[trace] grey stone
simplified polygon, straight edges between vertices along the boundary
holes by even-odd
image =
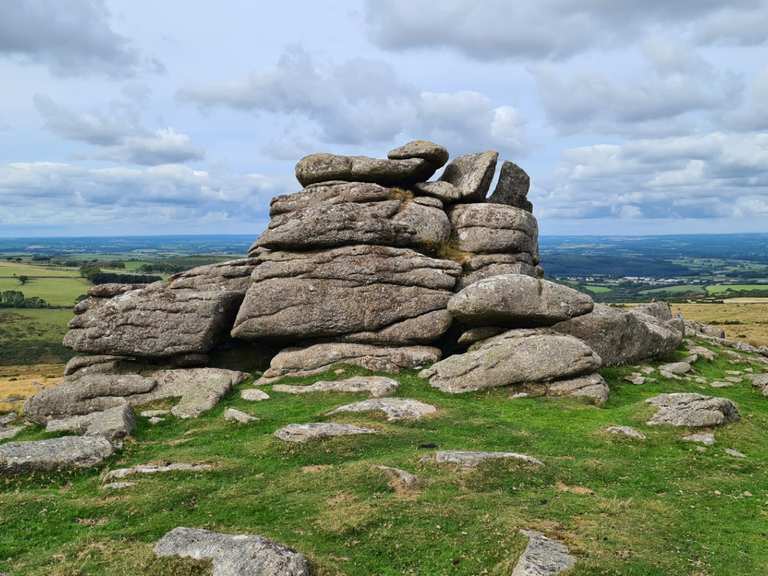
[[[413,186],[415,193],[437,198],[446,204],[456,202],[462,199],[462,191],[451,183],[439,180],[427,182],[418,183]]]
[[[525,454],[510,452],[472,451],[462,451],[450,450],[448,451],[438,451],[432,455],[426,456],[421,459],[422,462],[433,462],[439,464],[450,464],[465,468],[472,468],[476,467],[482,463],[491,460],[510,460],[536,466],[543,466],[543,461]]]
[[[177,472],[204,472],[213,470],[213,465],[202,463],[165,463],[163,464],[148,464],[112,470],[107,473],[104,477],[105,482],[116,480],[120,480],[130,476],[139,475],[150,475]]]
[[[712,361],[716,358],[716,354],[712,351],[702,346],[687,346],[690,353],[695,355],[708,361]]]
[[[724,398],[707,396],[693,393],[670,393],[656,396],[645,401],[659,409],[647,423],[649,425],[664,425],[692,427],[705,427],[722,425],[740,420],[738,408],[731,400]]]
[[[638,373],[634,373],[624,376],[624,380],[632,384],[637,385],[641,385],[645,383],[646,379],[642,374]]]
[[[595,373],[590,375],[564,380],[560,380],[547,384],[547,390],[546,394],[549,396],[565,396],[579,398],[587,401],[598,406],[602,406],[607,402],[609,394],[609,388],[607,383],[600,374]]]
[[[267,229],[259,238],[251,249],[251,255],[257,255],[257,248],[304,250],[336,247],[345,245],[368,244],[417,248],[423,251],[435,252],[450,236],[450,224],[440,201],[413,198],[410,192],[363,183],[344,183],[314,187],[295,194],[274,198],[271,207],[272,218]]]
[[[16,412],[12,411],[4,414],[0,414],[0,429],[11,424],[17,420],[18,416]]]
[[[376,434],[375,430],[368,428],[345,424],[329,422],[322,423],[291,424],[281,428],[274,433],[275,437],[286,442],[297,443],[303,443],[312,440],[323,439],[333,437],[366,434]]]
[[[24,430],[25,426],[13,426],[11,427],[0,427],[0,441],[5,440],[9,440],[15,438],[20,432]]]
[[[102,485],[102,489],[110,491],[121,490],[129,488],[135,486],[136,484],[135,482],[131,482],[125,481],[127,482],[115,482]]]
[[[744,378],[737,376],[725,376],[724,380],[733,384],[737,384],[742,382]]]
[[[584,341],[602,358],[604,365],[611,366],[630,364],[667,355],[676,349],[682,341],[682,334],[659,323],[660,321],[651,316],[638,313],[634,314],[623,310],[602,304],[595,304],[592,312],[554,325],[553,329],[559,332],[572,335]]]
[[[386,477],[390,480],[389,484],[393,489],[403,491],[409,491],[418,488],[420,484],[419,478],[415,475],[411,473],[401,469],[384,465],[376,465],[374,468],[383,472]]]
[[[344,343],[321,343],[302,348],[290,348],[282,351],[274,357],[269,368],[259,380],[257,384],[269,384],[283,377],[290,376],[304,377],[322,373],[336,365],[343,364],[358,366],[371,371],[397,373],[404,369],[413,369],[437,362],[442,355],[438,348],[423,346],[389,347]]]
[[[523,553],[516,564],[511,576],[555,576],[573,568],[577,561],[569,552],[567,547],[561,542],[551,539],[536,531],[530,530],[521,530],[521,533],[528,537],[528,543]]]
[[[369,182],[383,185],[404,186],[428,180],[434,173],[437,168],[434,162],[419,158],[395,159],[379,159],[360,156],[345,156],[323,153],[307,155],[296,164],[296,177],[304,187],[316,183],[338,180],[354,182]]]
[[[319,381],[309,385],[298,386],[290,385],[282,385],[278,384],[273,387],[274,391],[292,394],[300,394],[326,392],[359,393],[367,393],[373,397],[380,397],[385,396],[394,392],[398,389],[399,385],[397,381],[390,378],[378,376],[357,376],[346,379],[331,381]]]
[[[644,440],[647,438],[645,434],[631,427],[627,426],[611,426],[605,429],[605,431],[610,434],[624,436],[633,439],[640,440]]]
[[[126,403],[106,410],[83,415],[70,416],[65,418],[48,420],[46,427],[47,432],[69,432],[81,435],[92,436],[102,436],[111,441],[120,440],[130,435],[135,428],[135,421],[133,411]]]
[[[156,425],[164,421],[165,421],[165,419],[161,417],[150,417],[148,420],[151,425]]]
[[[329,412],[328,415],[333,415],[341,413],[382,412],[385,414],[388,421],[410,420],[418,420],[430,415],[434,414],[438,411],[434,406],[416,400],[400,398],[376,398],[361,401],[341,406]]]
[[[521,274],[537,278],[541,277],[532,264],[532,256],[527,253],[519,253],[515,254],[487,254],[465,255],[459,259],[462,266],[462,274],[456,286],[456,291],[461,290],[478,281],[495,276],[505,274]]]
[[[753,386],[757,388],[761,391],[764,396],[768,396],[768,373],[760,373],[756,374],[751,374],[747,377],[751,380]]]
[[[533,256],[534,262],[538,262],[538,225],[535,217],[527,211],[514,207],[500,204],[474,203],[472,204],[457,204],[450,209],[449,216],[453,231],[451,241],[455,248],[460,252],[495,254],[504,253],[527,253]]]
[[[389,151],[387,157],[393,160],[400,160],[412,158],[419,158],[427,161],[436,170],[441,167],[448,161],[449,155],[448,150],[444,147],[429,141],[423,140],[415,140],[409,142],[404,145]]]
[[[726,381],[721,381],[717,380],[719,381],[713,381],[709,383],[709,386],[713,388],[724,388],[733,386],[733,383]]]
[[[685,326],[688,333],[703,335],[717,338],[724,339],[726,335],[724,329],[721,327],[690,320],[685,320]]]
[[[199,560],[211,560],[213,564],[212,576],[310,576],[311,568],[306,558],[301,554],[292,549],[259,536],[251,535],[227,535],[199,529],[180,527],[169,532],[158,541],[154,549],[155,554],[160,557],[177,556]]]
[[[228,421],[233,421],[242,424],[246,424],[258,420],[258,418],[239,410],[232,408],[227,408],[224,413],[224,419]]]
[[[739,459],[743,459],[747,457],[746,455],[741,452],[734,449],[728,448],[727,448],[723,451],[727,454],[731,456]]]
[[[411,250],[378,246],[352,246],[311,253],[270,252],[263,255],[235,322],[231,335],[244,339],[301,340],[326,338],[359,343],[397,345],[432,342],[447,330],[452,320],[446,308],[461,267],[453,262],[431,258]]]
[[[487,388],[565,379],[595,372],[601,366],[601,359],[585,344],[576,338],[541,329],[508,330],[509,331],[473,345],[466,353],[451,356],[422,371],[420,377],[428,379],[432,387],[451,393],[459,393],[479,390]]]
[[[469,154],[457,157],[448,164],[440,178],[440,180],[451,184],[459,190],[461,202],[481,202],[485,199],[495,172],[496,163],[498,158],[498,153],[494,151],[488,151],[483,153]]]
[[[68,468],[84,468],[96,466],[113,453],[114,449],[111,443],[105,438],[98,436],[64,436],[57,438],[43,440],[20,442],[12,442],[0,445],[0,474],[22,474],[34,472],[48,472]]]
[[[691,371],[692,367],[689,363],[685,362],[673,362],[675,363],[670,363],[659,366],[659,370],[662,374],[666,372],[671,374],[680,375],[685,374]]]
[[[527,198],[530,185],[530,179],[528,175],[524,170],[514,163],[510,161],[504,161],[501,167],[499,179],[496,187],[492,195],[488,198],[488,202],[510,205],[532,212],[532,204]]]
[[[506,327],[494,326],[481,326],[467,329],[458,338],[457,343],[463,345],[468,346],[500,334],[508,330]]]
[[[152,418],[157,417],[166,416],[170,414],[170,410],[160,409],[154,410],[145,410],[140,413],[141,416],[147,418]]]
[[[516,327],[549,326],[561,321],[588,313],[594,308],[591,297],[566,286],[520,274],[503,274],[481,280],[465,288],[452,297],[448,303],[448,309],[452,316],[467,325],[511,326]]]
[[[700,432],[687,435],[682,438],[683,441],[696,443],[705,445],[709,446],[714,445],[716,441],[715,438],[714,433],[710,432]]]
[[[250,283],[250,277],[258,261],[252,258],[243,258],[198,267],[172,275],[168,280],[168,286],[172,289],[189,289],[202,292],[212,291],[231,292],[244,295]]]
[[[248,401],[262,401],[266,400],[270,398],[268,394],[261,390],[256,388],[252,388],[241,391],[241,398]]]

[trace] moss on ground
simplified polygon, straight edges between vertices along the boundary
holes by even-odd
[[[564,541],[580,560],[572,576],[601,575],[659,576],[664,575],[749,576],[768,573],[768,473],[768,442],[768,401],[746,382],[719,391],[689,380],[665,381],[636,386],[622,380],[631,368],[604,369],[612,391],[604,409],[567,399],[512,399],[507,389],[451,397],[432,389],[413,372],[394,376],[403,384],[396,396],[420,399],[440,408],[438,416],[413,423],[389,423],[373,414],[336,415],[333,420],[374,426],[382,433],[286,446],[271,435],[285,424],[327,420],[326,411],[359,397],[347,394],[288,395],[270,391],[271,400],[249,404],[235,391],[213,411],[196,420],[169,420],[153,427],[142,418],[136,435],[106,468],[158,461],[214,463],[214,472],[180,473],[135,478],[136,486],[116,492],[102,491],[99,471],[0,480],[0,570],[13,575],[189,575],[210,573],[205,563],[154,558],[152,544],[175,526],[192,526],[227,532],[257,533],[295,547],[311,558],[319,575],[506,575],[526,543],[517,529],[530,526]],[[680,440],[686,430],[644,426],[651,410],[643,401],[657,393],[687,390],[728,397],[738,404],[743,420],[716,431],[717,445],[704,449]],[[467,473],[418,461],[435,449],[511,450],[531,454],[545,461],[544,468],[495,461]],[[373,464],[396,466],[416,473],[424,482],[419,492],[396,493]],[[715,362],[697,361],[696,371],[713,379],[738,365],[722,354]],[[603,428],[616,424],[631,425],[648,435],[644,443],[604,434]],[[232,406],[261,418],[244,426],[222,420],[222,411]],[[292,381],[304,383],[365,372],[348,367],[344,374],[331,373]],[[737,460],[723,451],[731,447],[749,456]],[[21,438],[41,438],[45,433],[28,429]]]

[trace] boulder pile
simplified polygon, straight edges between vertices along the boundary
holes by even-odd
[[[258,383],[271,383],[283,377],[319,374],[338,364],[349,364],[384,373],[417,368],[433,387],[452,394],[510,385],[539,394],[579,396],[600,404],[608,397],[608,387],[596,371],[602,366],[636,362],[668,354],[680,344],[685,328],[666,305],[654,304],[629,311],[594,304],[588,295],[547,280],[539,263],[538,225],[528,198],[529,177],[518,165],[504,160],[492,194],[499,153],[492,151],[460,156],[449,162],[448,150],[428,141],[414,141],[390,151],[385,159],[315,153],[298,161],[295,174],[304,189],[271,200],[269,225],[242,259],[199,267],[150,285],[99,285],[77,306],[64,343],[80,354],[67,364],[65,382],[28,400],[25,416],[36,423],[96,436],[102,429],[111,443],[132,431],[132,407],[162,398],[182,398],[172,411],[176,417],[194,417],[214,406],[222,396],[256,370],[263,373]],[[445,165],[439,179],[429,179]]]

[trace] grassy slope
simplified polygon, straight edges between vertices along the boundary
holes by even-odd
[[[768,299],[760,300],[754,299],[748,302],[733,300],[728,300],[722,303],[672,304],[673,311],[682,313],[686,319],[721,325],[725,330],[728,337],[751,343],[755,345],[768,345]]]
[[[355,397],[351,395],[317,395],[297,397],[276,393],[266,402],[249,404],[234,394],[213,411],[198,420],[165,422],[153,428],[142,421],[135,439],[109,463],[110,468],[154,461],[208,461],[218,465],[216,472],[138,478],[136,487],[108,495],[99,489],[99,471],[55,477],[6,480],[0,492],[0,571],[28,575],[206,574],[191,561],[154,560],[150,547],[163,533],[181,524],[225,531],[258,533],[299,548],[313,559],[320,575],[421,574],[507,574],[524,543],[516,529],[533,526],[564,540],[580,559],[572,575],[754,575],[768,572],[768,549],[764,544],[766,528],[768,402],[746,383],[718,391],[674,380],[635,387],[620,380],[627,369],[605,370],[613,391],[603,410],[565,399],[509,399],[509,391],[499,390],[456,397],[438,393],[411,373],[398,376],[403,385],[397,396],[419,398],[440,407],[439,416],[422,422],[392,424],[370,415],[338,416],[335,420],[371,425],[382,430],[380,435],[285,446],[270,435],[284,424],[322,420],[326,411]],[[717,431],[718,444],[703,451],[679,440],[684,430],[646,427],[643,423],[651,411],[642,401],[658,392],[697,391],[730,397],[739,404],[743,421]],[[429,442],[445,449],[515,450],[541,457],[544,469],[498,463],[464,474],[418,461],[433,450],[419,446]],[[416,472],[426,483],[420,492],[404,495],[393,492],[371,464],[389,464]],[[650,437],[642,444],[604,435],[601,430],[610,424],[628,424],[643,430]],[[220,415],[230,405],[259,416],[262,420],[245,426],[225,422]],[[714,363],[697,362],[698,372],[717,377],[733,366],[722,356]],[[747,460],[732,459],[722,451],[729,446],[749,455]],[[595,494],[577,494],[562,487],[589,487]],[[28,431],[25,438],[41,437],[41,432]]]
[[[67,323],[72,317],[72,312],[67,309],[9,309],[1,308],[0,313],[0,365],[11,365],[64,362],[74,354],[60,343],[67,329]]]
[[[11,290],[21,291],[27,297],[41,297],[53,306],[72,306],[78,296],[86,293],[89,285],[86,279],[80,277],[77,269],[48,266],[42,266],[11,262],[0,262],[0,291]],[[11,276],[27,275],[29,279],[24,285],[20,284],[18,280]]]

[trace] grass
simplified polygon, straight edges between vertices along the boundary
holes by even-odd
[[[77,297],[87,292],[89,285],[87,280],[80,277],[77,269],[48,266],[31,265],[26,263],[0,262],[0,291],[12,290],[21,291],[27,298],[36,297],[42,298],[52,306],[73,306]],[[16,277],[26,275],[28,279],[25,284],[21,284]]]
[[[75,268],[68,268],[52,266],[35,265],[26,263],[6,262],[0,261],[0,277],[11,276],[17,276],[26,275],[32,277],[36,276],[57,277],[79,277],[79,271]]]
[[[729,338],[733,338],[759,346],[768,344],[768,299],[749,299],[742,301],[732,299],[719,303],[672,304],[673,312],[681,312],[686,319],[721,325]]]
[[[61,344],[68,322],[72,317],[72,312],[67,309],[14,309],[0,308],[0,365],[13,365],[66,362],[73,354]]]
[[[570,576],[719,576],[751,576],[768,572],[765,506],[768,501],[768,444],[763,440],[768,422],[768,401],[745,383],[716,392],[738,403],[743,420],[717,431],[718,444],[702,451],[680,440],[685,430],[644,426],[651,411],[643,400],[664,391],[715,392],[689,381],[666,381],[637,386],[622,381],[629,368],[604,370],[613,391],[604,409],[565,399],[511,399],[508,389],[452,397],[432,389],[412,372],[396,376],[402,385],[397,395],[426,401],[440,408],[437,416],[415,423],[389,423],[373,415],[336,416],[333,420],[375,426],[381,434],[287,446],[271,435],[285,424],[326,420],[327,410],[358,397],[347,394],[292,396],[270,391],[271,400],[252,404],[241,400],[236,392],[209,413],[196,420],[169,420],[153,427],[141,420],[135,437],[108,464],[108,469],[153,461],[211,462],[217,466],[213,472],[135,478],[137,486],[111,494],[99,489],[100,471],[0,480],[0,571],[35,576],[152,574],[157,576],[205,574],[199,562],[154,559],[152,544],[174,526],[194,526],[229,532],[258,533],[295,547],[311,557],[318,575],[507,575],[525,543],[517,529],[530,526],[563,540],[580,559]],[[511,450],[531,454],[546,462],[542,469],[496,462],[466,473],[418,461],[434,450],[427,445],[447,449]],[[423,489],[406,495],[391,490],[374,465],[393,465],[419,474]],[[601,430],[611,424],[632,425],[649,435],[646,442],[633,442],[605,435]],[[714,363],[696,362],[698,373],[718,378],[734,366],[723,354]],[[222,411],[233,406],[260,417],[260,421],[241,426],[223,420]],[[344,375],[333,372],[293,382],[306,383],[364,372],[348,367]],[[732,447],[748,455],[743,461],[727,456],[723,449]],[[27,430],[22,438],[42,438],[41,431]]]
[[[705,290],[704,287],[696,285],[676,285],[674,286],[670,286],[645,290],[643,290],[639,293],[646,295],[660,294],[664,293],[673,294],[680,294],[689,293],[704,294]]]
[[[764,290],[768,291],[768,284],[715,284],[706,286],[706,290],[709,295],[722,295],[731,292],[746,292],[758,290]]]
[[[43,388],[57,385],[62,381],[64,370],[64,364],[36,364],[34,365],[0,366],[0,412],[20,409],[22,400],[33,395]]]
[[[585,285],[584,287],[589,291],[596,294],[602,294],[612,292],[612,288],[608,286],[594,285]]]

